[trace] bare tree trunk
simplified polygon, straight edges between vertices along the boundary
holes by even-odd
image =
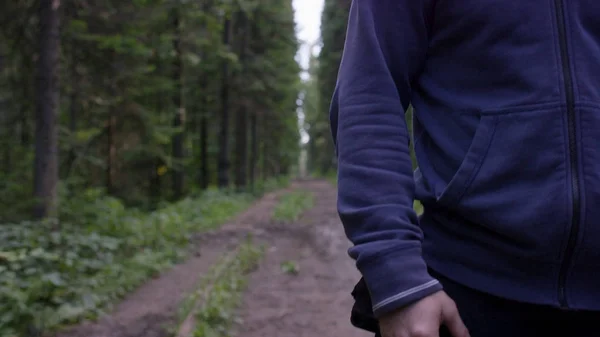
[[[208,189],[208,117],[206,114],[206,108],[202,108],[204,109],[200,118],[200,174],[200,185],[202,189]],[[205,100],[203,106],[206,107],[206,102]]]
[[[250,156],[249,171],[250,183],[253,188],[255,187],[256,170],[258,163],[258,153],[257,130],[257,117],[256,112],[252,112],[250,118]]]
[[[71,50],[70,80],[72,84],[70,96],[69,117],[69,129],[72,140],[77,130],[77,118],[79,107],[79,86],[80,78],[77,67],[78,65],[77,51],[74,49]],[[71,144],[71,148],[69,150],[63,177],[69,177],[69,176],[77,158],[73,144]]]
[[[267,142],[265,138],[266,137],[267,137],[265,130],[264,125],[263,125],[261,136],[263,140],[262,149],[262,176],[263,180],[266,180],[270,178],[269,162],[268,157],[270,154],[270,150]]]
[[[200,81],[199,86],[202,97],[201,102],[201,106],[198,111],[199,115],[199,156],[200,166],[198,174],[198,184],[203,191],[209,187],[209,171],[208,148],[209,134],[208,130],[209,112],[207,95],[208,87],[209,89],[207,74],[204,70],[200,76]],[[202,8],[204,13],[209,13],[214,5],[213,1],[205,0]],[[203,23],[202,33],[207,39],[209,34],[206,22]],[[201,51],[202,58],[207,54],[207,50],[203,47]]]
[[[10,125],[10,116],[8,104],[8,99],[4,95],[5,93],[0,91],[0,134],[2,137],[2,141],[0,142],[0,146],[3,150],[2,157],[2,172],[9,175],[11,168],[11,151],[12,129]],[[6,67],[5,62],[5,49],[4,45],[0,44],[0,78],[4,79],[3,75]]]
[[[149,183],[149,192],[153,205],[158,204],[161,199],[162,193],[161,167],[164,163],[159,157],[155,155],[150,164]],[[163,63],[158,53],[154,56],[153,62],[155,65],[155,72],[156,76],[161,76],[164,74]],[[155,95],[155,101],[153,102],[159,115],[163,115],[165,106],[164,102],[165,98],[161,95]]]
[[[219,139],[219,143],[220,147],[218,157],[218,183],[219,187],[224,188],[229,186],[229,170],[230,166],[229,151],[229,73],[228,60],[224,58],[222,68],[222,78],[221,99],[222,103],[221,120]],[[228,47],[230,43],[230,27],[231,23],[229,18],[225,18],[223,30],[223,44]]]
[[[58,205],[57,187],[58,183],[58,138],[57,117],[59,105],[59,84],[58,73],[60,49],[60,37],[59,32],[60,20],[59,16],[60,0],[40,0],[39,15],[39,52],[38,69],[36,83],[36,115],[34,177],[34,196],[37,200],[33,213],[36,218],[41,218],[57,215]]]
[[[151,198],[153,205],[157,205],[161,199],[162,193],[162,167],[164,164],[160,157],[156,157],[152,159],[151,168],[149,189]],[[157,110],[161,115],[163,113],[164,105],[163,96],[156,96],[156,106]],[[161,60],[157,60],[157,72],[161,73],[160,61]]]
[[[29,114],[29,104],[25,102],[20,103],[19,126],[19,133],[20,145],[25,148],[29,147],[31,143],[30,140],[30,124],[28,123],[29,119],[28,120]],[[29,97],[28,87],[24,91],[24,97]],[[40,61],[41,63],[41,58]],[[38,84],[39,86],[39,81]]]
[[[182,129],[184,125],[185,113],[185,108],[182,102],[182,63],[181,54],[182,56],[181,44],[180,19],[179,6],[177,5],[172,11],[172,22],[174,33],[173,47],[175,52],[175,56],[173,62],[173,80],[175,84],[172,101],[176,110],[173,121],[173,127],[180,129],[176,133],[173,137],[172,142],[172,153],[175,163],[172,175],[173,183],[172,187],[174,199],[180,199],[183,194],[184,181],[183,165],[184,149],[183,142],[184,132]]]
[[[235,123],[236,144],[235,165],[235,184],[238,189],[245,187],[247,183],[247,144],[248,140],[247,131],[248,127],[247,94],[243,88],[239,88],[238,91],[242,96],[242,101],[237,110],[237,117]],[[247,34],[249,29],[248,24],[248,19],[242,9],[238,12],[239,24],[236,34],[240,34],[239,59],[243,69],[245,65],[246,57]]]
[[[106,178],[106,182],[107,192],[110,194],[115,194],[116,157],[116,148],[115,144],[116,130],[116,122],[115,107],[110,107],[107,129],[107,155]]]

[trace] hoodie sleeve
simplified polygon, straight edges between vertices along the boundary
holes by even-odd
[[[421,251],[422,233],[418,225],[418,218],[413,209],[414,185],[412,166],[409,151],[409,137],[404,114],[410,103],[411,83],[422,67],[428,43],[428,26],[429,0],[352,0],[345,45],[330,111],[331,130],[335,142],[338,159],[338,211],[346,233],[354,246],[348,251],[365,279],[370,294],[375,318],[405,306],[442,289],[441,284],[429,275]]]

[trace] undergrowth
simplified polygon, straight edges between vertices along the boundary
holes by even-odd
[[[292,222],[297,221],[303,212],[314,205],[314,195],[310,192],[302,190],[296,190],[288,193],[282,196],[274,210],[273,216],[275,220],[287,222]]]
[[[229,336],[233,324],[237,321],[236,311],[241,303],[243,293],[247,285],[247,274],[255,269],[263,255],[264,249],[255,245],[250,237],[237,250],[223,257],[202,280],[197,290],[188,300],[183,308],[184,316],[193,315],[194,324],[193,337]]]
[[[62,204],[66,221],[25,222],[0,225],[0,337],[25,336],[55,329],[67,324],[72,324],[84,318],[94,318],[110,304],[132,290],[151,277],[185,257],[190,235],[202,231],[213,229],[248,207],[255,197],[252,193],[231,193],[215,190],[209,190],[194,198],[189,198],[150,213],[125,208],[118,199],[102,196],[98,191],[90,191]],[[282,182],[278,182],[262,189],[279,187]]]
[[[311,178],[316,179],[320,179],[328,181],[329,183],[335,187],[337,187],[337,171],[335,170],[331,170],[326,173],[318,172],[312,172],[310,175]]]
[[[325,175],[324,177],[328,182],[334,186],[337,186],[338,182],[337,178],[337,174],[335,172]]]

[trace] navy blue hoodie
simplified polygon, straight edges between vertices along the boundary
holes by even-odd
[[[413,302],[443,288],[428,272],[428,267],[467,286],[510,299],[571,309],[600,309],[600,0],[354,0],[351,7],[346,42],[330,113],[331,125],[338,156],[338,210],[347,235],[354,245],[349,252],[366,281],[376,317]],[[409,139],[404,114],[410,103],[414,108],[414,141],[419,168],[413,171],[409,154]],[[414,198],[423,201],[425,212],[419,218],[412,207]]]

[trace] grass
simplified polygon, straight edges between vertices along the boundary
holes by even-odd
[[[150,213],[125,208],[117,199],[104,196],[92,191],[71,201],[66,201],[62,206],[73,215],[63,222],[27,222],[0,225],[0,312],[0,337],[13,337],[26,335],[25,331],[49,332],[84,319],[94,318],[109,306],[146,281],[186,257],[190,235],[216,228],[250,206],[257,196],[246,193],[231,193],[215,190],[209,190],[194,198],[189,198]]]
[[[330,173],[324,176],[326,180],[334,186],[337,186],[338,181],[337,180],[337,175],[334,171],[333,173]]]
[[[283,262],[282,262],[280,266],[282,271],[287,274],[296,275],[299,273],[300,269],[298,264],[296,261],[288,260]]]
[[[303,212],[314,206],[314,195],[308,191],[300,190],[296,190],[288,193],[282,196],[274,210],[273,217],[276,220],[286,222],[292,222],[297,221]]]
[[[413,204],[413,207],[417,214],[418,215],[422,214],[423,212],[423,205],[417,200],[415,200]]]
[[[186,332],[181,329],[184,325],[188,327],[193,326],[193,337],[227,336],[233,325],[237,321],[236,312],[241,303],[243,294],[247,284],[247,274],[255,269],[263,255],[264,249],[253,244],[252,239],[248,238],[237,250],[224,256],[201,281],[197,289],[184,304],[182,320],[180,322],[180,329],[175,336],[187,336]]]

